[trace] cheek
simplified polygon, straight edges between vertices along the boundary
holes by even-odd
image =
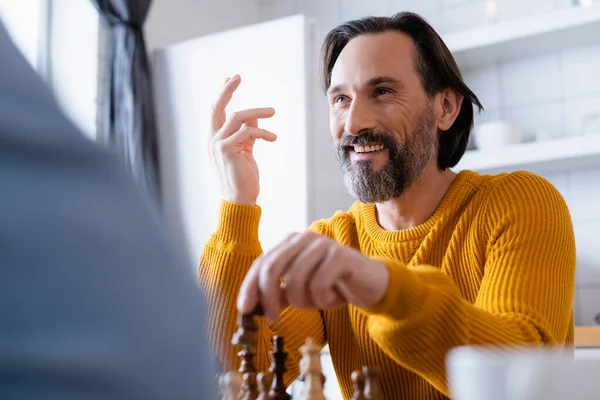
[[[340,140],[345,130],[345,122],[342,115],[339,111],[330,110],[329,119],[329,126],[332,137],[336,141]]]
[[[407,104],[399,104],[386,112],[386,123],[392,131],[396,132],[400,140],[404,141],[408,135],[410,135],[415,129],[419,119],[419,114],[415,108]]]

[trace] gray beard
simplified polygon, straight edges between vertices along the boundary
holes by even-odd
[[[428,108],[422,113],[416,128],[406,139],[405,144],[397,143],[390,134],[381,132],[365,132],[363,140],[358,142],[383,142],[389,153],[389,159],[387,163],[376,171],[373,170],[371,161],[350,161],[347,147],[353,138],[349,138],[333,145],[344,176],[344,181],[350,195],[359,201],[365,203],[381,203],[398,197],[420,178],[426,165],[437,156],[438,139],[434,124],[432,109]]]

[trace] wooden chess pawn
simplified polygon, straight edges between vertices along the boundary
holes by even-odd
[[[364,395],[365,385],[365,379],[363,374],[361,370],[357,370],[352,372],[351,377],[353,384],[354,392],[353,396],[351,400],[366,400]]]
[[[242,382],[242,378],[239,373],[234,371],[230,371],[220,376],[218,381],[219,385],[220,392],[223,400],[238,400],[241,389]]]
[[[243,382],[241,391],[239,394],[241,400],[256,400],[259,394],[258,389],[257,380],[257,376],[255,372],[248,372],[243,375]]]
[[[320,350],[319,346],[315,344],[312,338],[307,338],[304,346],[299,349],[303,356],[303,357],[300,361],[300,373],[299,380],[303,382],[305,378],[306,373],[310,367],[311,363],[316,363],[320,368]],[[326,379],[325,375],[321,373],[322,385],[324,386]]]
[[[269,393],[270,387],[272,383],[273,377],[271,373],[266,371],[264,372],[260,372],[257,376],[259,394],[256,400],[271,400]]]
[[[365,385],[364,396],[366,400],[383,400],[383,396],[381,392],[380,384],[379,379],[380,373],[380,369],[377,367],[373,367],[363,366],[362,370],[365,380]]]
[[[303,355],[300,365],[301,371],[304,377],[304,385],[303,400],[326,400],[324,393],[324,376],[322,373],[322,369],[319,356],[320,349],[311,339],[307,339],[306,344],[301,347],[300,350]]]

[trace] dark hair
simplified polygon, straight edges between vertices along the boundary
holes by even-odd
[[[442,170],[456,165],[462,157],[466,149],[470,133],[473,126],[473,104],[478,106],[479,112],[484,109],[477,97],[464,82],[460,71],[451,53],[443,41],[433,28],[419,15],[408,12],[401,12],[389,17],[366,17],[361,19],[349,21],[335,28],[328,33],[322,46],[322,78],[325,90],[329,88],[331,81],[331,72],[341,52],[351,39],[361,35],[397,31],[410,37],[416,46],[417,54],[415,67],[427,96],[431,98],[436,94],[447,88],[452,88],[464,96],[460,111],[454,123],[449,129],[439,136],[438,165]]]

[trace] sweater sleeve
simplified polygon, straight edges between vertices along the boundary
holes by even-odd
[[[200,259],[198,271],[199,283],[208,300],[209,310],[207,327],[210,344],[222,363],[225,371],[237,369],[241,360],[236,353],[240,350],[231,344],[232,335],[237,331],[237,313],[236,303],[241,284],[253,262],[262,252],[258,234],[261,211],[259,206],[246,206],[222,201],[217,229],[205,245]],[[286,386],[299,376],[300,347],[309,336],[320,345],[325,345],[323,321],[319,310],[302,310],[289,307],[283,312],[279,322],[269,325],[264,318],[256,318],[259,326],[257,354],[254,360],[258,371],[268,370],[271,362],[272,338],[274,334],[285,337],[285,347],[289,355],[287,361]]]
[[[373,338],[386,353],[398,363],[424,377],[443,393],[449,395],[445,366],[446,355],[453,347],[467,345],[564,345],[572,325],[572,304],[575,287],[575,244],[572,224],[568,209],[561,195],[545,180],[530,173],[513,173],[500,180],[483,209],[479,235],[484,238],[486,260],[478,294],[473,304],[465,301],[449,276],[437,268],[426,266],[409,267],[390,260],[383,260],[389,268],[391,277],[388,290],[379,304],[366,311],[369,316],[368,329]]]

